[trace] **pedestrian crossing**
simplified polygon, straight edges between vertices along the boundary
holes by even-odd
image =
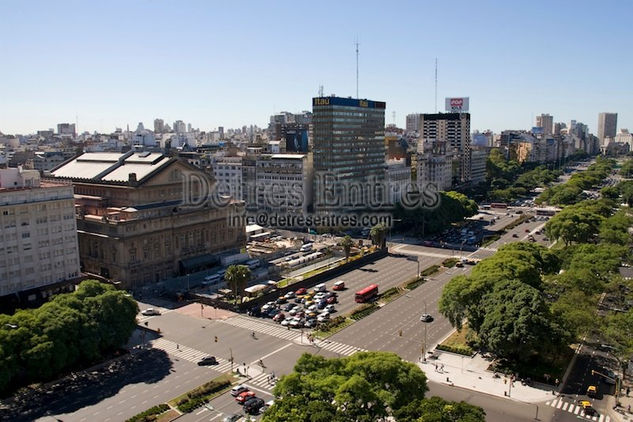
[[[259,333],[268,335],[290,341],[295,341],[301,337],[301,333],[293,329],[289,329],[274,323],[270,323],[241,316],[237,316],[223,320],[218,320],[224,323],[237,327],[242,328]]]
[[[607,415],[602,414],[598,415],[584,415],[582,410],[582,406],[572,403],[565,401],[561,398],[556,399],[548,401],[544,404],[557,409],[563,411],[576,415],[582,419],[600,422],[610,422],[611,418]]]
[[[174,342],[163,338],[158,338],[152,342],[152,347],[163,351],[172,356],[194,363],[196,363],[204,357],[209,356],[209,354]],[[221,372],[228,372],[231,368],[231,364],[228,360],[221,358],[215,357],[219,364],[217,365],[209,365],[208,368]]]
[[[356,347],[334,341],[330,341],[326,340],[320,341],[316,340],[315,343],[318,347],[338,354],[344,356],[350,356],[355,353],[361,351],[366,351],[368,350]]]
[[[271,374],[264,372],[262,372],[244,383],[247,387],[254,387],[265,390],[270,391],[274,388],[275,382],[271,380]]]

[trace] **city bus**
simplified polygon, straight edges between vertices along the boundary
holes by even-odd
[[[558,208],[549,207],[551,208],[537,208],[536,211],[536,215],[539,216],[553,216],[558,212],[561,210]]]
[[[500,208],[504,209],[508,208],[508,204],[506,203],[491,203],[490,206],[492,208]]]
[[[372,284],[355,293],[355,302],[362,303],[370,301],[377,297],[378,293],[378,284]]]

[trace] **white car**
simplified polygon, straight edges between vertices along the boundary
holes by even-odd
[[[301,319],[296,317],[292,319],[290,323],[290,326],[294,328],[301,328],[303,325],[303,323]]]
[[[323,313],[318,315],[317,320],[319,322],[324,322],[330,319],[330,317],[329,313]]]
[[[288,299],[294,298],[296,296],[295,293],[296,292],[290,291],[286,293],[285,296]]]
[[[318,292],[314,297],[314,300],[316,301],[320,301],[319,300],[326,297],[326,293],[322,292]]]
[[[328,313],[332,313],[336,312],[335,306],[331,304],[330,304],[326,306],[324,310],[328,312]]]
[[[299,312],[301,308],[297,306],[296,306],[290,310],[289,313],[290,316],[294,316]]]
[[[315,304],[312,305],[307,308],[307,311],[312,311],[316,312],[318,310],[318,306]]]
[[[160,315],[160,311],[157,310],[153,308],[150,308],[143,310],[141,313],[146,316],[153,316]]]
[[[283,326],[287,326],[290,325],[290,324],[292,320],[291,318],[287,318],[285,319],[281,322],[282,327]]]

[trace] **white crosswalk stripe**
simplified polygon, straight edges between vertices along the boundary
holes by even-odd
[[[195,363],[204,357],[209,356],[209,354],[183,345],[180,345],[172,341],[162,338],[152,341],[152,347],[158,349],[165,351],[167,354]],[[217,365],[207,366],[210,368],[220,372],[225,372],[230,370],[231,363],[225,359],[215,357],[219,364]]]
[[[288,329],[285,327],[279,325],[241,316],[236,316],[225,320],[221,320],[221,322],[238,327],[279,338],[284,339],[289,341],[293,341],[301,337],[302,334],[293,329]]]
[[[248,386],[253,386],[271,391],[274,386],[269,380],[270,374],[266,373],[261,373],[244,383]]]
[[[590,420],[600,422],[610,422],[611,418],[602,414],[600,415],[592,415],[594,416],[583,415],[582,408],[581,406],[572,403],[566,402],[561,398],[557,399],[548,401],[544,403],[548,406],[577,415],[582,419]]]
[[[349,356],[357,352],[361,351],[365,351],[367,350],[353,346],[348,345],[334,341],[324,340],[326,341],[317,341],[315,344],[319,347],[326,350],[331,351],[340,355]]]

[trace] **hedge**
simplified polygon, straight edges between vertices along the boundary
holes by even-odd
[[[151,422],[156,420],[159,415],[165,412],[171,408],[165,403],[162,403],[132,417],[126,420],[126,422]]]
[[[420,276],[424,277],[425,276],[429,276],[434,274],[439,271],[439,268],[441,268],[437,265],[433,265],[423,270],[420,274]]]
[[[227,387],[232,383],[228,380],[221,380],[219,381],[213,380],[187,393],[186,397],[183,398],[177,402],[178,411],[179,410],[184,413],[188,413],[205,403],[209,401],[208,396]]]
[[[437,350],[440,350],[458,354],[468,356],[472,356],[473,352],[473,351],[470,347],[466,346],[451,346],[439,344],[436,347]]]
[[[379,309],[379,307],[373,303],[369,303],[361,306],[356,309],[351,313],[350,318],[354,319],[355,320],[359,320],[369,315]]]
[[[443,266],[448,268],[452,268],[453,267],[457,264],[458,260],[455,258],[446,258],[442,263]]]
[[[405,288],[409,290],[412,290],[416,288],[422,284],[426,281],[425,279],[421,277],[418,277],[406,283]]]

